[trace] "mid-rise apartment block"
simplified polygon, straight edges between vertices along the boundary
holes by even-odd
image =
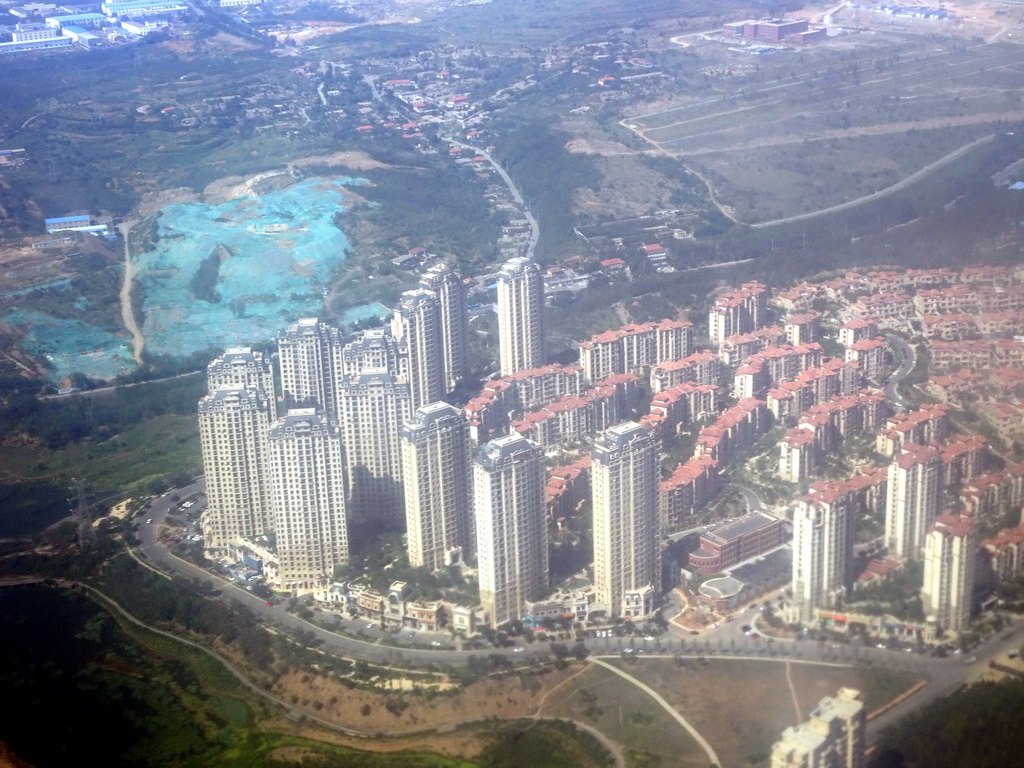
[[[201,524],[206,549],[221,549],[237,538],[251,538],[262,535],[273,528],[271,498],[267,468],[267,435],[274,407],[266,393],[261,389],[220,387],[200,400],[198,408],[199,427],[208,502]]]
[[[331,370],[331,347],[337,337],[337,330],[316,318],[303,318],[281,332],[278,336],[278,363],[281,380],[281,393],[286,407],[318,407],[329,410],[334,404],[333,377]]]
[[[848,497],[839,495],[831,499],[818,493],[798,499],[793,515],[793,564],[792,589],[795,614],[800,621],[810,624],[815,618],[817,609],[834,606],[838,597],[845,594],[851,586],[855,532],[854,511]]]
[[[414,411],[421,406],[440,400],[447,390],[443,341],[443,329],[440,303],[436,293],[420,288],[403,293],[393,313],[391,326],[393,338],[404,348],[408,362],[407,379],[410,391],[410,409]]]
[[[836,697],[825,697],[811,713],[809,720],[797,726],[784,729],[781,739],[772,746],[770,768],[862,768],[865,764],[866,734],[866,714],[863,701],[859,692],[853,689],[841,688]]]
[[[920,557],[926,534],[939,512],[942,502],[942,461],[936,448],[907,444],[899,454],[895,456],[889,466],[885,542],[891,556],[903,559],[916,559]]]
[[[638,368],[682,359],[690,355],[692,348],[692,324],[685,321],[665,319],[658,322],[628,325],[593,336],[580,344],[580,365],[588,381],[595,382],[613,374],[635,372]]]
[[[339,388],[339,421],[345,446],[351,518],[363,522],[375,521],[385,527],[400,528],[404,522],[405,510],[403,495],[399,428],[411,413],[409,384],[385,371],[370,371],[346,380]]]
[[[466,283],[449,266],[442,264],[435,264],[421,277],[420,287],[434,293],[437,297],[440,307],[445,386],[448,391],[453,389],[467,376],[469,361],[468,332],[468,307]]]
[[[921,592],[923,608],[927,617],[934,619],[943,632],[960,632],[966,630],[970,624],[976,570],[978,543],[976,524],[971,517],[943,513],[937,517],[925,537],[924,554],[924,580]]]
[[[251,347],[231,347],[207,365],[207,384],[209,394],[222,387],[231,388],[249,388],[261,390],[266,395],[272,406],[276,408],[275,387],[273,371],[270,361],[265,355]]]
[[[766,286],[756,280],[742,284],[740,289],[725,294],[717,298],[709,313],[709,332],[712,343],[718,346],[731,336],[750,333],[766,325],[766,315],[768,294]]]

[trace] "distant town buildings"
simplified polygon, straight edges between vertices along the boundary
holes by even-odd
[[[230,348],[207,366],[208,393],[197,409],[210,504],[201,524],[210,553],[247,553],[277,588],[317,592],[319,601],[353,607],[395,626],[471,628],[592,616],[643,619],[656,610],[662,584],[658,538],[683,528],[723,488],[725,471],[778,426],[776,476],[798,487],[791,521],[758,511],[690,535],[676,566],[704,579],[693,598],[722,611],[789,581],[793,592],[788,615],[798,622],[838,621],[859,590],[915,559],[924,563],[923,605],[936,622],[906,632],[962,632],[969,626],[975,585],[991,585],[1024,572],[1024,535],[1012,527],[978,545],[979,522],[1005,516],[1024,501],[1024,471],[1015,465],[988,474],[988,441],[980,435],[957,433],[946,402],[893,413],[882,390],[863,388],[865,373],[878,381],[887,368],[887,348],[876,314],[851,316],[867,285],[890,296],[905,292],[912,311],[946,291],[959,308],[981,306],[964,295],[1013,280],[1007,275],[971,274],[971,281],[937,271],[848,273],[819,285],[804,284],[771,299],[788,313],[781,325],[769,325],[767,288],[755,281],[717,298],[709,318],[719,351],[694,349],[691,324],[678,319],[626,325],[581,342],[579,365],[543,364],[543,279],[537,264],[517,257],[503,266],[497,282],[503,371],[461,409],[440,401],[466,378],[466,284],[446,266],[429,267],[416,288],[401,294],[389,326],[351,334],[314,318],[301,319],[278,334],[278,385],[269,356],[247,347]],[[386,594],[357,583],[330,583],[335,568],[347,560],[351,532],[405,531],[411,566],[477,570],[480,605],[415,600],[407,585],[397,580]],[[548,535],[573,532],[577,514],[592,513],[593,577],[549,591]],[[857,459],[849,477],[819,480],[830,459],[853,438],[890,460],[881,467]],[[884,519],[885,552],[855,574],[853,547],[862,518]],[[830,748],[820,724],[792,729],[786,766]],[[961,369],[928,383],[951,395],[979,385],[971,370]],[[842,305],[840,326],[823,326],[809,303],[823,296]],[[693,454],[662,473],[659,460],[688,431]],[[991,334],[1009,334],[1017,319],[1007,314],[984,320]],[[823,357],[823,329],[846,347],[843,359]],[[1004,338],[985,343],[1006,353],[1015,340]],[[727,364],[735,369],[731,390],[721,378]],[[994,378],[1014,382],[1012,370],[996,369]],[[723,395],[736,403],[720,410]]]
[[[807,20],[795,19],[761,19],[730,22],[723,25],[722,32],[727,38],[734,37],[746,40],[772,43],[787,42],[803,44],[826,37],[827,31],[824,27],[811,29]]]

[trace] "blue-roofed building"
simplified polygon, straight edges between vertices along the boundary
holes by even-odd
[[[80,231],[98,235],[107,235],[109,230],[109,217],[95,222],[90,215],[80,215],[45,219],[45,226],[48,233],[53,233],[61,231]]]
[[[175,13],[187,11],[187,7],[184,3],[173,0],[107,0],[101,4],[102,11],[108,16],[136,16],[161,13]]]
[[[58,36],[59,37],[27,41],[21,41],[0,43],[0,54],[13,53],[43,49],[60,48],[69,48],[73,45],[73,41],[69,38]]]
[[[57,29],[62,29],[69,25],[87,28],[99,28],[109,23],[108,17],[100,13],[79,13],[77,14],[71,14],[51,16],[45,19],[46,26]]]
[[[78,229],[92,224],[91,217],[86,214],[81,216],[77,216],[50,218],[45,219],[44,223],[48,233],[58,232],[57,231]]]

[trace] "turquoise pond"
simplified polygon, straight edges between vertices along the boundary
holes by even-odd
[[[155,249],[135,256],[136,288],[142,299],[141,325],[147,353],[179,357],[203,350],[272,339],[282,327],[298,318],[317,314],[332,276],[347,254],[348,241],[334,221],[344,210],[344,187],[360,183],[357,179],[310,180],[291,187],[216,205],[189,203],[166,206],[159,214]],[[58,320],[25,308],[8,311],[3,320],[25,330],[24,348],[49,362],[55,380],[75,371],[106,379],[133,367],[128,333],[116,334],[75,321]],[[342,318],[346,323],[387,314],[387,308],[375,302],[347,309]],[[196,277],[205,261],[205,277]]]

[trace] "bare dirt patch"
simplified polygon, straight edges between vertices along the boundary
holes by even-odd
[[[339,678],[307,671],[289,671],[279,677],[272,690],[275,695],[299,708],[342,726],[370,733],[391,733],[456,725],[460,723],[491,717],[506,719],[532,716],[537,710],[545,692],[573,673],[571,668],[528,675],[512,675],[501,679],[489,678],[452,693],[440,693],[428,690],[404,691],[397,686],[392,690],[370,690],[346,687]]]
[[[393,167],[374,158],[367,152],[360,150],[334,152],[328,155],[311,156],[294,162],[293,165],[299,168],[318,165],[339,166],[355,170],[368,170],[381,169]]]
[[[486,728],[467,728],[449,733],[427,733],[404,737],[384,738],[362,738],[344,735],[335,731],[282,718],[277,718],[263,723],[268,730],[288,733],[326,743],[345,746],[369,751],[390,753],[403,751],[428,752],[450,757],[471,757],[480,753],[490,745],[492,733]]]
[[[571,153],[607,156],[626,155],[635,155],[640,153],[619,142],[608,140],[576,138],[569,141],[566,145],[566,149]]]
[[[176,187],[171,189],[149,192],[144,195],[136,208],[136,215],[140,217],[154,214],[164,207],[169,205],[199,201],[200,197],[195,191],[186,187]]]
[[[296,178],[289,172],[289,168],[304,169],[318,167],[336,167],[356,171],[383,169],[394,167],[378,161],[365,151],[340,151],[325,155],[312,156],[293,161],[288,166],[269,170],[250,176],[227,176],[210,183],[204,189],[200,199],[205,203],[215,205],[231,200],[249,196],[256,196],[270,188],[280,188],[297,182]]]
[[[258,46],[241,38],[219,31],[210,38],[200,39],[194,38],[169,40],[159,44],[186,58],[191,58],[193,54],[226,53],[257,50]]]

